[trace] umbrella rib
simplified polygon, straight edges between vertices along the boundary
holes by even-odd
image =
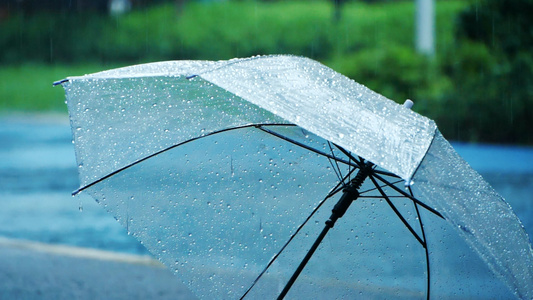
[[[373,174],[374,177],[404,196],[405,197],[410,199],[434,214],[442,218],[442,219],[446,219],[439,212],[412,196],[408,194],[404,191],[400,189],[380,176],[376,174]]]
[[[397,178],[402,178],[393,173],[385,171],[379,170],[374,170],[374,173],[377,173],[383,175],[392,177]]]
[[[322,206],[326,201],[326,200],[330,198],[342,190],[342,188],[344,185],[344,181],[355,169],[348,173],[333,189],[332,188],[326,197],[317,205],[306,219],[305,219],[303,223],[299,225],[295,232],[293,233],[282,247],[271,259],[267,265],[252,283],[240,299],[243,299],[251,290],[260,279],[266,272],[274,262],[281,254],[296,236],[307,223]]]
[[[359,198],[376,199],[381,199],[384,197],[382,196],[359,196]],[[406,198],[403,196],[387,196],[390,198]]]
[[[235,60],[225,61],[225,63],[219,66],[217,66],[211,69],[206,70],[202,72],[192,74],[187,76],[188,77],[185,78],[189,80],[207,73],[213,72],[230,66],[236,64],[246,62],[252,60],[262,59],[265,58],[274,56],[276,55],[267,55],[265,56],[256,56]]]
[[[328,198],[336,194],[342,190],[346,185],[344,182],[345,179],[349,178],[350,178],[351,174],[353,174],[356,169],[357,168],[352,168],[348,173],[344,178],[344,179],[340,180],[340,181],[335,188],[331,190],[327,197]]]
[[[338,149],[344,154],[348,157],[350,164],[353,160],[357,165],[360,168],[364,167],[364,163],[363,158],[362,160],[360,156],[358,161],[349,151],[348,151],[342,147],[334,143],[334,146]],[[354,169],[349,172],[352,173],[356,168],[355,166]],[[350,181],[350,179],[348,176],[348,181]],[[330,143],[328,140],[328,144]],[[333,150],[331,150],[332,152],[333,154]],[[350,165],[351,167],[351,164]]]
[[[333,144],[350,159],[354,161],[361,167],[364,159],[359,156],[358,155],[359,160],[358,160],[349,152],[342,147],[336,144]],[[374,173],[378,173],[379,174],[396,178],[400,178],[400,177],[393,173],[385,171],[378,170],[374,170]]]
[[[358,155],[359,160],[358,160],[349,152],[342,147],[336,144],[334,144],[336,147],[348,157],[352,160],[356,162],[359,166],[360,168],[363,164],[363,159],[359,156]],[[374,173],[377,173],[382,175],[389,176],[396,178],[400,178],[400,177],[393,173],[385,171],[378,170],[374,170]]]
[[[374,174],[373,176],[392,188],[401,194],[412,200],[415,206],[415,210],[416,210],[419,222],[421,229],[422,236],[424,243],[422,244],[425,250],[427,271],[427,299],[430,300],[430,268],[429,251],[426,238],[425,233],[418,206],[419,205],[425,208],[436,215],[444,219],[445,219],[440,213],[421,202],[414,197],[412,190],[409,185],[408,188],[410,195],[406,193],[378,175]],[[375,179],[371,177],[374,182]]]
[[[265,132],[282,139],[293,144],[308,150],[315,153],[329,158],[334,160],[335,161],[343,163],[354,167],[359,167],[348,161],[331,155],[317,149],[311,147],[302,143],[287,137],[283,135],[264,127],[266,125],[255,125],[255,127]],[[270,126],[268,123],[266,126]]]
[[[352,160],[360,167],[361,167],[364,165],[363,160],[360,156],[358,161],[352,154],[342,147],[336,144],[334,144],[340,151]]]
[[[374,191],[378,188],[373,188],[371,189],[370,189],[360,192],[361,195],[364,193],[371,192],[369,191]],[[404,180],[397,180],[399,181],[392,182],[392,184],[396,184],[401,182]],[[373,196],[361,196],[360,196],[360,197],[364,197],[369,198]],[[388,185],[386,184],[384,184],[379,186],[384,187]],[[377,196],[377,197],[382,198],[381,196]],[[403,196],[396,196],[399,197],[405,197]]]
[[[343,180],[341,175],[342,173],[339,166],[337,161],[335,159],[332,163],[332,160],[328,157],[328,161],[329,161],[333,169],[339,180],[340,182],[341,180],[344,184],[344,180]],[[328,141],[327,141],[332,155],[335,157],[334,153],[333,152],[333,148],[331,147],[331,143]],[[334,161],[335,164],[333,164]]]
[[[131,163],[112,172],[81,187],[73,192],[72,191],[72,195],[76,195],[84,190],[93,186],[98,183],[103,181],[121,172],[146,160],[163,153],[172,149],[196,140],[217,134],[233,130],[256,127],[261,125],[255,124],[246,125],[229,128],[214,131],[204,135],[195,137],[177,144],[172,145],[168,147],[141,158]],[[267,125],[274,126],[297,126],[292,124],[282,124],[275,123]]]
[[[420,226],[422,237],[424,241],[424,246],[426,259],[427,279],[427,300],[431,299],[430,298],[430,284],[431,282],[430,277],[431,271],[430,273],[430,268],[429,251],[427,241],[423,224],[419,209],[418,210],[418,205],[415,201],[414,203],[415,209],[416,211]],[[409,185],[408,190],[412,197],[413,193],[411,188]]]
[[[379,185],[376,180],[371,174],[369,177],[380,193],[395,213],[402,222],[407,228],[423,247],[425,247],[425,243],[422,239],[410,225],[406,219],[405,219],[392,202],[388,196]]]

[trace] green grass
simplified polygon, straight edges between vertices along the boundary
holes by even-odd
[[[102,70],[107,68],[99,65],[83,65],[67,66],[40,64],[25,64],[18,66],[4,66],[0,67],[0,111],[28,111],[32,112],[41,111],[49,111],[66,112],[65,98],[64,91],[60,86],[53,87],[53,82],[64,78],[68,76],[74,76],[87,74]]]

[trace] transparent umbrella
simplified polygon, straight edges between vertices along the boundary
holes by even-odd
[[[509,205],[473,170],[457,154],[439,132],[434,122],[388,99],[312,60],[293,56],[265,56],[225,61],[173,61],[132,66],[58,81],[65,88],[77,158],[81,187],[75,193],[86,192],[102,205],[157,258],[170,268],[200,299],[251,299],[292,298],[296,299],[383,298],[484,298],[533,297],[533,252],[527,235]]]

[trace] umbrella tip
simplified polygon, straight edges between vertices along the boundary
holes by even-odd
[[[64,79],[57,81],[53,82],[53,86],[56,86],[68,81],[70,80],[68,79]]]
[[[412,100],[408,99],[404,102],[403,106],[407,108],[407,109],[411,109],[413,107],[414,103]]]

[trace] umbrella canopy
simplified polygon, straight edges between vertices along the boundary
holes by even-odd
[[[533,253],[527,234],[507,203],[458,155],[439,132],[434,122],[388,99],[312,60],[293,56],[265,56],[225,61],[181,61],[144,64],[77,77],[70,77],[60,82],[66,91],[81,183],[79,191],[86,191],[98,201],[157,257],[175,272],[200,297],[211,299],[241,298],[272,298],[286,291],[289,298],[344,298],[352,296],[410,298],[436,296],[443,298],[490,296],[533,298]],[[321,232],[332,211],[339,210],[338,198],[350,198],[345,208],[352,206],[329,233],[304,267],[300,277],[295,272]],[[286,284],[296,277],[291,288]]]

